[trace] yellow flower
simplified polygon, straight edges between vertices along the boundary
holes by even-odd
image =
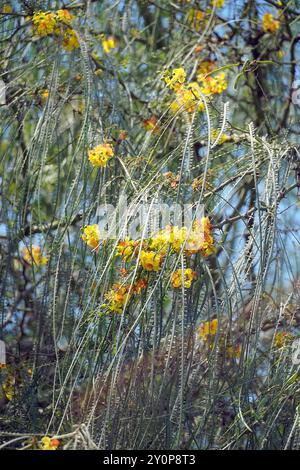
[[[142,290],[146,288],[148,284],[146,279],[142,278],[141,278],[133,285],[132,289],[133,293],[138,294],[140,294]]]
[[[94,167],[105,167],[108,161],[112,156],[113,158],[114,152],[112,147],[109,143],[105,143],[99,145],[92,149],[88,152],[88,158],[91,163]]]
[[[121,240],[118,244],[116,248],[116,256],[121,256],[124,261],[128,261],[136,251],[138,247],[140,242],[136,240],[131,240],[127,237],[126,236],[125,240]]]
[[[203,176],[198,177],[193,180],[192,185],[192,189],[194,192],[200,190],[202,187],[204,181],[204,188],[205,190],[209,190],[213,189],[213,185],[211,181],[212,181],[214,174],[213,170],[209,169],[208,170],[205,176],[205,182]]]
[[[205,12],[198,10],[192,8],[192,9],[189,10],[187,19],[189,24],[193,29],[198,30],[200,27],[205,17]]]
[[[218,328],[218,320],[216,319],[214,319],[210,321],[207,321],[201,324],[198,331],[200,338],[207,340],[209,337],[214,336],[216,335]]]
[[[212,0],[212,5],[214,5],[217,7],[215,8],[220,8],[224,6],[224,0]]]
[[[147,287],[147,283],[146,279],[140,278],[135,284],[131,285],[114,284],[111,290],[106,294],[105,293],[105,298],[109,301],[108,305],[104,303],[103,307],[107,307],[111,312],[122,313],[124,306],[130,299],[133,294],[139,295],[141,291]]]
[[[57,20],[65,24],[69,25],[72,21],[74,17],[67,9],[59,9],[61,10],[57,10],[56,13]]]
[[[274,18],[274,16],[270,13],[265,13],[262,20],[262,25],[264,32],[268,32],[273,33],[277,31],[280,27],[280,22],[279,20]]]
[[[190,255],[199,252],[205,257],[210,255],[215,252],[214,241],[212,234],[212,226],[210,222],[208,217],[204,217],[199,220],[195,221],[193,229],[189,235],[185,247],[185,254]]]
[[[222,72],[214,76],[209,76],[205,77],[205,76],[198,75],[198,80],[203,84],[200,88],[202,93],[206,95],[215,94],[219,94],[226,90],[228,85],[225,74],[226,73]]]
[[[172,285],[174,288],[178,288],[182,286],[182,281],[183,279],[184,287],[186,288],[190,288],[193,280],[196,278],[196,273],[190,268],[188,268],[184,270],[180,269],[171,274],[171,281]]]
[[[98,248],[100,241],[100,233],[99,226],[96,224],[92,225],[88,225],[83,228],[82,240],[91,248],[94,249]]]
[[[184,110],[188,112],[188,113],[192,113],[196,111],[203,111],[204,107],[204,104],[202,100],[200,95],[201,89],[197,82],[191,82],[188,86],[184,86],[180,88],[176,91],[176,100],[172,103],[170,107],[173,113],[177,112],[180,110]]]
[[[31,248],[24,248],[23,251],[23,258],[27,263],[31,265],[36,264],[37,266],[41,266],[46,264],[48,262],[48,258],[42,255],[41,248],[37,246],[32,245]]]
[[[160,254],[153,251],[149,251],[149,252],[142,250],[140,253],[140,260],[139,260],[142,267],[147,271],[159,271],[163,256]]]
[[[169,171],[163,174],[163,175],[166,180],[166,181],[170,186],[172,188],[176,188],[178,185],[180,180],[180,176],[179,174],[177,175],[173,174],[173,172]]]
[[[55,31],[57,25],[57,21],[55,13],[38,11],[39,12],[35,12],[32,18],[34,33],[37,35],[42,37],[51,34]]]
[[[40,449],[43,450],[57,450],[58,446],[60,445],[60,441],[57,439],[51,438],[47,436],[44,436],[41,440]]]
[[[212,61],[208,60],[206,60],[201,62],[197,70],[197,80],[199,81],[205,77],[205,75],[213,71],[216,67],[216,63]]]
[[[43,101],[46,101],[49,95],[49,90],[45,89],[44,89],[39,92],[41,93],[39,93]]]
[[[283,50],[282,49],[277,51],[277,56],[280,60],[283,59],[283,58],[285,54]]]
[[[283,331],[281,332],[277,332],[274,339],[274,343],[275,347],[279,349],[283,347],[290,341],[293,339],[293,335],[292,335],[289,333]]]
[[[151,116],[150,118],[143,120],[143,127],[148,131],[154,133],[158,133],[160,130],[158,124],[157,125],[158,121],[157,118],[155,116]]]
[[[216,140],[220,133],[218,129],[212,128],[211,131],[211,141],[215,142],[214,141]],[[227,135],[224,133],[222,133],[219,138],[217,144],[217,145],[221,145],[222,144],[228,140],[228,135]]]
[[[63,37],[63,46],[66,50],[71,51],[76,48],[80,48],[80,44],[76,33],[74,29],[68,28]]]
[[[13,375],[8,375],[8,376],[5,383],[3,384],[2,388],[5,396],[7,400],[11,401],[14,398],[16,389],[15,379]]]
[[[113,287],[105,296],[106,299],[110,301],[108,307],[110,311],[118,313],[122,313],[123,307],[125,303],[129,301],[130,297],[130,294],[128,286],[124,286],[119,284],[115,284]]]
[[[167,86],[171,89],[176,91],[179,90],[184,83],[186,78],[186,73],[184,69],[185,68],[179,67],[181,68],[173,69],[171,73],[170,71],[165,71],[163,74],[163,78]]]
[[[170,235],[169,241],[172,248],[175,252],[179,252],[181,249],[186,240],[187,231],[186,227],[178,228],[180,227],[175,226],[173,227],[172,227],[169,233]]]
[[[228,346],[226,350],[226,355],[228,359],[237,358],[238,360],[241,356],[241,346],[242,345],[238,344],[233,346]]]
[[[13,11],[11,6],[9,5],[4,5],[2,10],[4,14],[5,13],[12,13],[12,11]]]
[[[112,36],[108,36],[110,37],[104,38],[102,40],[102,47],[104,51],[106,54],[110,53],[111,50],[117,47],[117,43],[116,39]]]
[[[170,240],[169,227],[167,227],[167,228],[160,231],[151,237],[149,245],[150,249],[153,250],[160,252],[162,254],[166,254],[168,249],[168,245]]]

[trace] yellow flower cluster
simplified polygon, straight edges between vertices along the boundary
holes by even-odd
[[[226,359],[240,359],[241,355],[242,348],[240,343],[235,341],[234,343],[229,342],[229,345],[225,334],[221,331],[219,323],[217,318],[207,321],[206,321],[201,324],[198,330],[198,336],[207,344],[209,348],[212,348],[212,344],[219,329],[220,336],[218,343],[219,352],[223,354]]]
[[[192,8],[188,11],[188,15],[187,20],[191,28],[198,30],[200,27],[206,15],[204,14],[206,13],[201,10],[199,10]]]
[[[122,240],[118,243],[116,251],[116,256],[120,256],[125,261],[127,261],[131,259],[133,255],[137,253],[137,251],[139,248],[140,242],[137,240],[131,240],[127,237],[126,236],[125,240]]]
[[[176,252],[180,251],[181,247],[186,239],[186,227],[180,228],[176,226],[167,226],[166,228],[160,231],[152,237],[150,243],[150,247],[162,253],[162,254],[166,254],[168,250],[169,246]]]
[[[105,297],[109,302],[109,310],[113,312],[120,313],[122,312],[124,304],[128,302],[130,297],[130,293],[127,286],[123,286],[119,284],[115,284],[111,290],[105,295]]]
[[[206,12],[208,16],[211,12],[211,10],[212,9],[208,8],[205,13],[204,11],[193,8],[190,8],[188,12],[187,20],[190,27],[196,30],[199,30],[203,23],[206,17]],[[216,7],[217,8],[222,8],[224,4],[224,0],[212,0],[211,5]]]
[[[53,450],[57,450],[60,444],[60,442],[58,439],[47,437],[49,436],[45,436],[41,439],[40,450],[48,450],[46,451]]]
[[[70,25],[74,17],[67,9],[61,9],[56,11],[56,15],[57,21],[58,21],[67,25]]]
[[[226,90],[228,85],[225,74],[224,72],[221,72],[215,76],[199,77],[199,81],[202,83],[202,87],[200,87],[201,92],[205,95],[215,94],[219,94]]]
[[[197,82],[192,82],[185,86],[186,72],[182,67],[174,70],[172,72],[164,71],[163,78],[168,88],[174,91],[176,95],[176,100],[172,102],[170,108],[174,113],[180,110],[184,110],[191,113],[204,110],[204,103],[201,95],[221,94],[227,87],[227,81],[224,72],[220,73],[214,76],[206,76],[211,66],[208,62],[204,62],[198,71],[197,79],[201,83],[201,87]]]
[[[98,224],[93,224],[95,225],[88,225],[83,228],[82,239],[89,247],[93,249],[97,249],[99,247],[100,241],[100,232]]]
[[[117,43],[116,39],[112,36],[107,36],[109,37],[104,37],[102,40],[102,47],[103,49],[106,54],[110,53],[111,50],[116,48],[117,47]]]
[[[188,240],[187,247],[187,254],[191,254],[199,252],[204,256],[208,256],[215,252],[214,240],[212,234],[212,226],[208,217],[205,217],[200,220],[197,220],[194,225],[194,229],[191,236]]]
[[[192,82],[187,86],[182,87],[176,91],[176,100],[172,102],[170,108],[174,114],[180,110],[184,110],[188,112],[188,113],[192,113],[196,111],[196,110],[200,111],[204,111],[204,104],[201,98],[201,88],[197,82]]]
[[[234,345],[228,346],[226,349],[226,355],[227,359],[235,359],[233,358],[239,359],[241,356],[241,346],[240,344],[236,344]]]
[[[40,37],[44,37],[53,34],[62,35],[63,41],[63,46],[66,50],[71,51],[76,48],[80,46],[76,32],[71,28],[68,27],[71,23],[74,17],[68,10],[64,9],[60,9],[55,12],[38,11],[33,14],[32,19],[34,34]],[[67,26],[67,29],[64,28]]]
[[[214,245],[214,240],[212,234],[212,227],[208,217],[203,217],[202,219],[195,221],[192,231],[186,228],[188,227],[168,226],[153,236],[149,243],[150,248],[158,251],[163,254],[165,254],[169,247],[174,251],[178,253],[183,249],[183,250],[186,255],[190,255],[198,252],[205,256],[212,254],[215,250]]]
[[[224,5],[225,0],[212,0],[212,5],[215,5],[217,9],[218,8],[222,8]]]
[[[280,349],[287,345],[287,344],[293,340],[293,335],[284,331],[280,332],[277,332],[274,339],[274,344],[276,348]]]
[[[108,143],[103,143],[88,151],[88,158],[91,163],[93,167],[105,167],[107,164],[108,160],[114,156],[114,151],[112,146]]]
[[[36,264],[34,265],[40,266],[44,265],[48,262],[48,258],[42,255],[41,247],[33,245],[29,248],[24,248],[23,251],[23,258],[25,262],[31,265]]]
[[[12,13],[13,9],[12,9],[11,5],[6,4],[6,5],[3,6],[2,11],[4,13]]]
[[[204,217],[194,222],[192,230],[188,230],[187,227],[169,226],[159,231],[150,238],[143,241],[139,240],[131,240],[127,237],[119,242],[116,248],[116,255],[122,258],[124,262],[130,262],[134,256],[139,256],[139,263],[142,268],[147,271],[159,271],[164,257],[169,250],[177,253],[183,250],[184,254],[188,256],[196,253],[200,253],[205,257],[210,255],[215,251],[214,240],[212,233],[212,226],[208,217]],[[87,226],[91,228],[96,226]]]
[[[76,48],[79,48],[80,46],[76,32],[75,33],[74,29],[68,28],[64,34],[63,39],[63,46],[66,50],[71,51]]]
[[[218,330],[218,321],[217,319],[213,319],[213,320],[202,323],[199,328],[198,333],[200,337],[201,338],[206,341],[209,338],[216,335],[216,334]]]
[[[211,137],[211,141],[215,142],[214,141],[219,137],[219,139],[217,143],[217,145],[220,145],[228,141],[229,137],[227,134],[223,133],[219,136],[220,133],[218,129],[212,128],[211,131],[210,135]]]
[[[49,90],[45,89],[42,89],[39,93],[42,100],[44,102],[48,99],[49,95]]]
[[[213,61],[207,60],[205,60],[201,62],[197,70],[197,80],[199,81],[209,73],[213,71],[216,67],[216,63]]]
[[[178,185],[180,180],[180,176],[179,174],[175,175],[173,172],[169,171],[163,174],[163,175],[166,180],[166,181],[171,188],[175,189]]]
[[[163,74],[163,78],[167,86],[171,89],[175,91],[177,91],[181,88],[185,81],[186,77],[186,73],[184,69],[185,68],[180,67],[180,68],[175,69],[174,68],[172,72],[166,70]]]
[[[190,268],[184,269],[186,270],[180,269],[171,274],[171,281],[172,285],[174,288],[178,288],[182,287],[182,281],[185,288],[190,288],[193,280],[197,278],[196,272],[195,272]]]
[[[270,13],[265,13],[262,20],[262,25],[264,32],[266,32],[275,33],[280,27],[280,22],[279,20],[274,18],[274,16]]]
[[[104,296],[109,302],[108,307],[111,312],[122,313],[124,305],[129,301],[132,295],[140,294],[142,290],[147,287],[147,281],[144,279],[139,279],[136,283],[131,286],[127,285],[115,284],[109,292]]]
[[[195,178],[192,183],[192,189],[194,193],[196,191],[201,190],[204,182],[204,189],[207,190],[212,190],[213,188],[212,179],[213,181],[214,171],[210,169],[208,169],[205,179],[205,182],[203,176]]]
[[[35,12],[32,18],[33,28],[36,35],[43,37],[53,33],[56,32],[57,24],[57,18],[54,12],[46,12],[38,11],[40,12]]]
[[[14,375],[10,374],[9,374],[6,379],[5,383],[2,385],[2,389],[5,396],[7,400],[11,401],[14,397],[15,396],[16,386],[15,379]]]

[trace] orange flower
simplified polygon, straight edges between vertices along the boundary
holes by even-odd
[[[128,136],[127,132],[124,130],[120,130],[118,138],[121,141],[126,140]]]
[[[239,359],[241,356],[241,345],[239,344],[235,344],[237,345],[229,346],[227,347],[226,351],[226,355],[228,359],[232,359],[234,358]]]
[[[111,312],[122,313],[124,304],[129,301],[130,296],[129,287],[124,285],[118,284],[114,284],[111,290],[106,294],[105,293],[105,297],[109,302],[108,307]]]
[[[271,13],[265,13],[262,20],[262,25],[264,32],[268,32],[273,33],[277,31],[280,27],[280,22],[277,18],[276,20]]]
[[[40,449],[43,450],[57,450],[58,446],[60,445],[60,441],[58,439],[47,437],[49,436],[44,436],[41,440]]]
[[[146,288],[148,283],[147,284],[147,280],[143,278],[140,278],[133,286],[133,293],[138,294],[140,294],[142,290]]]
[[[150,118],[143,121],[143,125],[146,130],[153,133],[158,133],[159,131],[160,130],[158,124],[157,126],[158,120],[155,116],[150,117]]]

